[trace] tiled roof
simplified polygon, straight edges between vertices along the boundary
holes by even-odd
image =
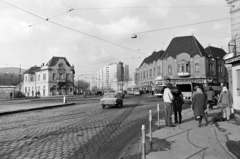
[[[36,72],[39,68],[40,70],[40,67],[34,66],[30,68],[23,73],[24,74],[35,74],[35,70]]]
[[[223,49],[215,47],[209,46],[204,49],[212,56],[210,57],[218,58],[218,56],[221,60],[226,54],[226,53]]]
[[[139,67],[141,67],[144,63],[149,64],[154,62],[155,61],[156,61],[161,58],[161,56],[165,53],[163,52],[165,51],[161,50],[157,52],[154,51],[150,56],[149,56],[145,58]]]
[[[65,60],[67,65],[70,67],[71,67],[69,63],[65,57],[52,57],[48,63],[46,65],[50,67],[55,66],[60,59],[64,59]]]
[[[202,46],[194,36],[185,36],[183,37],[177,37],[173,38],[169,45],[168,46],[162,58],[167,58],[171,56],[171,57],[176,58],[177,55],[181,53],[187,53],[192,57],[198,54],[198,55],[203,56],[208,56],[208,54]]]

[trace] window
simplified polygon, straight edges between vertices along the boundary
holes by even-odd
[[[195,63],[195,70],[196,72],[200,71],[199,67],[199,63]]]
[[[25,82],[27,82],[27,77],[25,77]]]
[[[184,64],[182,64],[181,67],[182,67],[181,72],[185,72],[184,68]]]
[[[213,64],[211,63],[209,63],[209,71],[212,72],[213,72],[214,68],[213,69]]]
[[[160,69],[161,69],[159,65],[157,68],[157,74],[159,77],[160,73]]]
[[[145,79],[145,71],[143,71],[143,79]]]
[[[155,73],[156,69],[154,67],[153,72],[153,77],[155,77]]]
[[[43,80],[46,80],[46,74],[43,74]]]
[[[152,78],[152,68],[151,70],[150,68],[149,73],[150,78]]]
[[[222,65],[218,65],[218,72],[221,73],[222,73]]]
[[[60,79],[63,79],[63,74],[60,74]]]
[[[182,65],[178,64],[178,72],[181,72],[181,66]]]
[[[38,75],[38,81],[40,81],[40,75]]]
[[[57,74],[53,73],[52,79],[55,80],[56,76],[56,75]]]
[[[186,67],[186,72],[190,72],[189,64],[187,62]]]
[[[171,75],[172,73],[172,66],[170,65],[168,65],[168,74]]]
[[[148,69],[146,72],[146,78],[148,78]]]
[[[30,81],[34,81],[33,77],[34,78],[35,77],[31,76]]]

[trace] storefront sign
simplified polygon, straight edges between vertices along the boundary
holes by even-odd
[[[224,62],[228,64],[231,63],[238,61],[240,61],[240,56],[237,56],[237,57],[227,60]]]
[[[173,84],[179,84],[194,83],[205,83],[205,80],[203,79],[179,79],[177,80],[170,80],[170,83]]]

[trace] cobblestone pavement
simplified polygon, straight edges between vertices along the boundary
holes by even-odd
[[[110,108],[102,109],[99,103],[99,100],[94,100],[85,104],[77,105],[69,107],[64,107],[46,110],[42,110],[17,114],[4,116],[0,117],[0,158],[3,159],[89,159],[113,159],[118,157],[126,145],[136,136],[141,133],[141,125],[147,123],[148,119],[148,110],[152,109],[155,113],[157,103],[163,104],[162,103],[159,98],[146,96],[129,97],[124,99],[124,106],[121,108]]]

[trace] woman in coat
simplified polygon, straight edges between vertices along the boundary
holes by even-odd
[[[233,99],[231,94],[230,91],[229,92],[226,86],[224,86],[222,91],[221,92],[218,100],[218,104],[220,104],[222,109],[223,115],[223,118],[227,118],[228,121],[230,118],[231,112],[230,114],[231,110],[230,112],[233,103]],[[224,113],[226,113],[226,117],[224,114]]]
[[[205,96],[200,88],[197,88],[197,93],[193,96],[192,107],[192,108],[194,112],[195,117],[199,120],[199,124],[198,126],[200,127],[202,123],[202,118],[204,115],[206,123],[207,124],[208,122],[207,117],[205,113],[206,113],[207,104],[206,101],[206,96]]]

